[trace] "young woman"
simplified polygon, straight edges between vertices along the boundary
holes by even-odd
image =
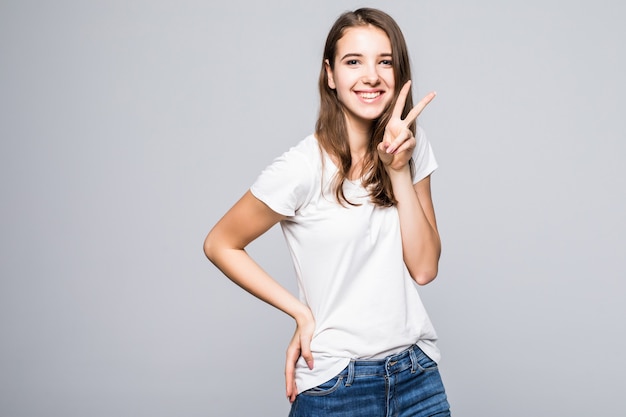
[[[287,350],[285,371],[287,396],[292,403],[291,416],[449,416],[449,407],[436,364],[439,358],[435,333],[414,284],[425,285],[437,276],[440,243],[430,189],[430,175],[437,165],[423,131],[415,125],[416,118],[436,94],[430,93],[413,108],[411,93],[409,57],[403,36],[393,18],[378,10],[365,8],[342,14],[331,29],[326,42],[319,81],[321,104],[315,132],[266,167],[251,188],[212,229],[203,245],[206,255],[225,275],[250,293],[293,317],[297,327]],[[243,248],[280,221],[295,266],[300,293],[298,299],[282,287],[250,258]]]

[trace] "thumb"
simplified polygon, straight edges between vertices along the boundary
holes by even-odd
[[[389,148],[390,144],[384,141],[383,141],[378,144],[377,149],[379,153],[384,155],[387,154],[387,149]]]
[[[314,363],[314,359],[312,353],[310,349],[310,340],[304,339],[302,340],[301,341],[301,355],[302,357],[305,361],[306,362],[309,369],[313,369]]]

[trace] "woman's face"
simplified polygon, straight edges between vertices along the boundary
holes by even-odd
[[[353,126],[358,125],[369,127],[374,119],[380,117],[386,107],[393,99],[395,83],[392,61],[392,52],[390,40],[384,31],[372,25],[352,27],[346,30],[343,36],[337,43],[334,70],[327,61],[326,66],[329,87],[336,90],[339,101],[343,104],[347,119]]]

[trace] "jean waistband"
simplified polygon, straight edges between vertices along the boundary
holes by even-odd
[[[416,345],[414,345],[401,352],[379,359],[352,359],[347,367],[338,375],[346,377],[346,386],[350,385],[355,377],[360,376],[388,376],[409,369],[413,372],[418,371],[418,356],[424,352]]]

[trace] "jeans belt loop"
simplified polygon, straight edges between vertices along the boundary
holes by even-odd
[[[355,360],[351,359],[349,364],[348,367],[348,374],[345,386],[347,387],[351,386],[354,380],[355,369]]]
[[[410,348],[409,353],[411,361],[411,373],[413,373],[417,372],[418,368],[418,365],[417,356],[414,350],[414,348]]]

